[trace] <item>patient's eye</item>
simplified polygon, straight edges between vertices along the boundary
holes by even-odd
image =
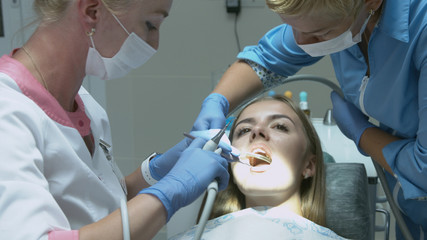
[[[251,129],[247,127],[244,127],[237,129],[236,132],[237,137],[239,137],[251,131]]]
[[[289,130],[288,128],[285,124],[281,124],[277,123],[278,124],[273,125],[273,129],[274,128],[281,131],[286,132],[290,131]]]

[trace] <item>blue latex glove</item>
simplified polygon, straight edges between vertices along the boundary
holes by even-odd
[[[362,154],[367,155],[359,148],[359,144],[361,136],[366,129],[370,127],[376,127],[369,122],[369,118],[365,115],[357,108],[351,103],[345,100],[337,93],[334,90],[331,94],[331,99],[333,106],[333,116],[339,128],[345,136],[354,141],[357,146],[359,150]]]
[[[158,181],[167,174],[174,165],[179,158],[181,154],[191,143],[191,139],[185,138],[180,142],[163,154],[158,154],[155,158],[151,159],[149,163],[149,167],[151,175],[154,179]],[[239,156],[240,152],[236,149],[232,147],[230,141],[225,134],[221,139],[218,147],[221,148],[223,153],[228,154],[232,154],[235,156]],[[212,129],[210,130],[198,131],[194,131],[190,133],[193,136],[202,138],[207,141],[217,134],[221,129]]]
[[[222,95],[217,93],[213,93],[206,97],[202,104],[201,110],[193,126],[192,131],[206,130],[211,129],[216,129],[221,128],[225,126],[226,116],[228,113],[229,107],[229,103],[227,99]]]
[[[175,164],[179,158],[182,152],[190,145],[191,141],[191,139],[185,138],[173,147],[171,148],[166,152],[160,155],[158,155],[154,158],[150,160],[149,164],[149,168],[151,175],[154,179],[158,181],[166,175],[172,168]]]
[[[182,152],[181,156],[169,173],[158,182],[152,186],[141,191],[140,194],[150,194],[155,196],[162,202],[168,213],[167,222],[177,210],[191,203],[199,197],[213,180],[217,179],[219,186],[219,190],[225,189],[228,183],[229,177],[227,160],[213,152],[202,150],[206,140],[199,138],[195,138],[187,149]]]
[[[218,147],[222,149],[222,152],[226,154],[230,154],[230,153],[236,156],[240,155],[234,150],[238,150],[231,146],[231,143],[227,135],[225,134],[224,134],[220,141],[219,145]],[[209,130],[193,131],[189,134],[195,137],[200,137],[206,140],[208,140],[215,136],[221,129],[211,129]]]

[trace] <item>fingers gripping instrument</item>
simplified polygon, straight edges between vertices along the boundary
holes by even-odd
[[[220,130],[217,134],[204,145],[203,150],[210,151],[216,151],[217,148],[221,139],[225,133],[225,131],[230,123],[228,123],[225,127]]]
[[[229,163],[238,162],[245,165],[250,166],[252,166],[251,165],[245,162],[241,161],[240,157],[241,156],[236,156],[233,152],[235,148],[231,147],[232,149],[232,153],[227,153],[223,151],[221,151],[220,155],[226,159]],[[183,135],[191,139],[196,139],[196,137],[190,134],[186,133],[183,134]],[[262,156],[257,154],[257,158],[259,156],[264,157]],[[251,154],[254,155],[256,154]],[[240,155],[240,151],[239,154]]]
[[[218,183],[215,179],[214,181],[210,183],[207,189],[207,196],[206,201],[195,235],[194,240],[199,240],[200,239],[209,216],[211,212],[216,195],[218,191]],[[217,149],[217,148],[219,144],[220,140],[225,133],[225,131],[230,123],[228,123],[225,127],[220,130],[217,134],[204,145],[203,150],[216,152],[216,153],[220,154],[221,153],[221,149]]]

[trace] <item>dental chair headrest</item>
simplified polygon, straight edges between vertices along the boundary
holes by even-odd
[[[371,214],[374,210],[370,209],[368,190],[368,180],[365,168],[363,164],[355,163],[325,163],[326,183],[326,226],[341,236],[352,239],[369,239],[369,234],[373,229],[373,221]]]

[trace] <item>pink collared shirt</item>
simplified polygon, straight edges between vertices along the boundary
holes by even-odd
[[[41,238],[58,239],[78,239],[78,231],[81,227],[102,219],[120,206],[120,198],[125,197],[120,185],[102,148],[98,146],[99,138],[112,145],[109,121],[104,109],[97,103],[85,89],[81,88],[75,99],[78,111],[66,112],[55,99],[31,74],[21,63],[4,54],[0,59],[0,137],[0,151],[2,155],[0,164],[0,235],[6,239],[37,239]],[[95,148],[92,156],[81,137],[93,133]]]

